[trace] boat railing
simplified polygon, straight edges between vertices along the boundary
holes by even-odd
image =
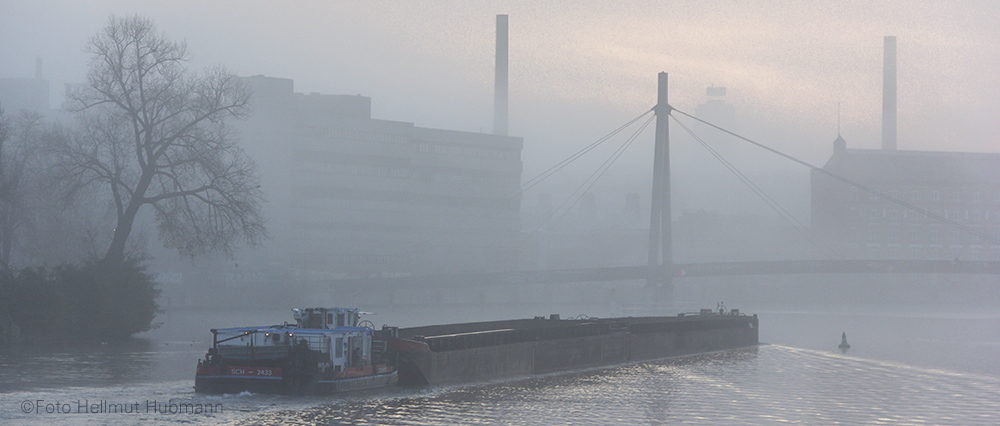
[[[305,347],[311,350],[326,353],[330,352],[330,337],[325,334],[307,333],[298,333],[290,329],[278,330],[271,328],[263,328],[259,329],[212,329],[213,337],[213,346],[218,354],[228,357],[253,359],[262,358],[271,358],[285,356],[292,347]],[[280,333],[286,337],[278,339],[276,333]]]
[[[217,353],[222,356],[228,358],[261,359],[280,358],[288,355],[288,346],[251,346],[248,344],[244,346],[230,345],[219,345],[217,348]]]
[[[677,314],[678,317],[697,316],[713,316],[711,315],[720,316],[748,316],[747,314],[741,313],[739,309],[721,310],[716,310],[704,308],[697,312],[684,312]]]

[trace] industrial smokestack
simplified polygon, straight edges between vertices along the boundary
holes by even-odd
[[[497,15],[496,20],[496,49],[495,82],[494,123],[493,133],[500,135],[508,135],[508,15]]]
[[[42,66],[43,61],[41,56],[37,56],[36,59],[35,68],[36,66],[35,77],[38,81],[39,80],[43,79]]]
[[[896,150],[897,146],[897,113],[896,38],[895,36],[885,36],[884,41],[884,64],[883,87],[882,132],[882,150]]]

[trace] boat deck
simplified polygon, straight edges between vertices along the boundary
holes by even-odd
[[[524,342],[541,341],[607,335],[618,333],[639,334],[734,328],[756,327],[756,317],[734,314],[701,314],[666,317],[633,317],[617,318],[549,319],[541,318],[424,326],[398,329],[400,338],[425,342],[433,353]]]

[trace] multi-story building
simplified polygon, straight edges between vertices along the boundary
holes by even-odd
[[[817,171],[812,171],[812,226],[832,244],[841,248],[847,256],[887,259],[935,259],[1000,260],[1000,173],[1000,154],[992,153],[909,151],[890,149],[848,149],[843,138],[837,136],[832,156],[823,169],[858,183],[895,199],[971,229],[974,233],[834,179]]]
[[[257,76],[244,78],[254,93],[254,113],[241,130],[248,152],[260,162],[263,188],[268,196],[268,225],[273,238],[268,242],[271,265],[288,269],[303,278],[330,278],[384,275],[516,270],[518,261],[521,158],[522,138],[417,127],[412,123],[372,119],[370,97],[294,93],[292,80]]]
[[[897,150],[896,93],[896,37],[885,36],[881,149],[848,149],[845,140],[838,135],[834,143],[833,154],[823,168],[830,173],[853,181],[884,196],[842,182],[816,170],[812,171],[811,181],[812,189],[811,212],[812,226],[831,244],[841,249],[845,256],[884,259],[935,259],[1000,260],[1000,154]]]
[[[13,116],[21,110],[27,110],[42,114],[49,114],[50,95],[49,82],[42,77],[42,62],[41,58],[36,58],[36,73],[35,78],[0,78],[0,108],[4,109],[8,116]]]

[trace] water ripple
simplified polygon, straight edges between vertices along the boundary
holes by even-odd
[[[320,425],[518,425],[695,424],[718,425],[829,424],[1000,425],[1000,378],[865,359],[834,353],[776,345],[620,366],[606,369],[529,378],[515,381],[415,390],[401,389],[379,394],[338,397],[295,397],[256,395],[203,396],[192,393],[190,379],[139,383],[116,379],[100,361],[78,356],[80,369],[95,364],[98,386],[72,376],[60,387],[9,388],[0,394],[0,423],[52,426],[58,424],[129,424]],[[88,399],[118,401],[145,399],[222,403],[226,413],[200,416],[144,416],[101,415],[93,416],[26,415],[18,412],[20,400],[65,400]],[[7,372],[8,383],[20,383],[20,373]],[[34,362],[47,366],[56,361],[43,359]],[[100,386],[103,380],[111,380],[114,385]],[[55,374],[52,383],[65,377]]]
[[[604,370],[527,379],[513,382],[441,389],[370,400],[362,399],[325,404],[307,410],[274,412],[245,419],[237,424],[380,425],[471,425],[668,424],[672,423],[737,425],[804,424],[1000,424],[1000,379],[914,367],[823,352],[780,346],[763,347],[623,366]]]

